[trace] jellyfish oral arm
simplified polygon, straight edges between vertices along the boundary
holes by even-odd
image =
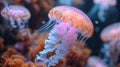
[[[27,22],[21,20],[17,20],[17,22],[19,29],[21,29],[25,28],[25,25]]]
[[[10,23],[13,28],[14,28],[18,27],[15,25],[15,21],[12,19],[10,19]]]
[[[35,61],[40,60],[46,63],[48,63],[48,67],[52,66],[56,66],[57,63],[58,65],[59,60],[65,56],[68,52],[71,48],[72,49],[73,42],[74,44],[77,39],[77,35],[76,30],[75,28],[70,26],[69,24],[65,23],[61,23],[59,24],[54,26],[52,30],[50,31],[49,36],[48,38],[50,39],[46,40],[45,41],[45,49],[39,53],[41,55],[37,55],[36,59],[35,60]],[[46,58],[47,53],[52,52],[55,51],[55,55],[51,56],[48,58]]]

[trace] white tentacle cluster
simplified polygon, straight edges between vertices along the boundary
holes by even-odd
[[[78,35],[77,35],[75,27],[70,25],[70,23],[58,23],[60,24],[56,24],[50,32],[48,38],[48,40],[45,40],[45,48],[44,46],[45,49],[39,53],[41,55],[37,55],[37,56],[35,60],[35,61],[39,60],[45,62],[43,63],[47,63],[49,65],[47,67],[53,66],[57,66],[55,65],[58,64],[59,60],[65,56],[68,52],[71,48],[72,49],[73,44],[76,42]],[[48,58],[45,56],[50,52],[54,52],[55,50],[55,55],[51,56]]]

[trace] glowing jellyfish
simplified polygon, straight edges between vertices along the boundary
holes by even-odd
[[[109,9],[113,7],[117,4],[117,0],[94,0],[94,4],[95,4],[91,10],[89,14],[90,16],[94,16],[94,13],[99,12],[97,13],[99,20],[100,18],[100,21],[104,22],[106,20],[106,16],[108,12],[108,8]]]
[[[24,6],[16,5],[11,5],[7,7],[6,7],[1,11],[1,15],[6,19],[10,21],[10,23],[13,28],[17,28],[18,27],[20,29],[22,29],[26,27],[28,19],[29,19],[31,15],[28,9],[27,10]]]
[[[111,67],[114,67],[118,60],[120,53],[120,48],[119,50],[120,46],[120,23],[116,23],[112,24],[108,26],[104,29],[103,30],[101,33],[100,38],[101,36],[102,41],[106,42],[106,44],[105,44],[103,49],[102,48],[102,52],[106,55],[104,56],[111,59],[107,59],[107,60],[110,64]],[[104,50],[108,50],[106,52]]]
[[[58,6],[50,10],[49,15],[50,20],[54,20],[57,22],[50,23],[52,22],[48,22],[45,27],[41,28],[43,29],[50,28],[47,26],[51,25],[50,26],[54,24],[53,28],[50,32],[47,40],[45,40],[45,45],[44,50],[39,53],[41,55],[37,55],[36,59],[34,60],[37,61],[39,60],[47,64],[48,67],[52,66],[56,66],[61,58],[65,57],[68,52],[73,48],[73,44],[79,41],[80,42],[85,42],[88,38],[92,36],[93,32],[93,27],[92,23],[89,18],[88,18],[86,14],[85,14],[80,10],[76,8],[68,6]],[[47,54],[50,52],[54,52],[55,54],[49,57],[47,57]],[[55,24],[56,23],[58,24]]]

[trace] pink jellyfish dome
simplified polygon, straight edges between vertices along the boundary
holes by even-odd
[[[16,5],[11,5],[7,7],[6,7],[1,11],[1,15],[5,18],[7,19],[20,20],[28,20],[31,16],[31,15],[28,9],[27,10],[24,6]]]
[[[113,40],[118,39],[120,39],[120,23],[116,23],[112,24],[103,29],[103,31],[102,31],[100,36],[101,38],[104,42]]]
[[[78,9],[74,7],[68,6],[56,6],[58,7],[53,7],[55,8],[51,9],[48,15],[50,19],[61,20],[65,23],[70,22],[72,22],[70,24],[72,25],[70,26],[75,26],[76,29],[80,28],[79,29],[81,30],[81,34],[82,33],[86,32],[87,34],[87,36],[88,38],[92,36],[93,32],[93,25],[91,21],[87,15],[85,13]]]

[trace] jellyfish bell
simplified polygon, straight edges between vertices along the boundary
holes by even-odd
[[[101,59],[101,58],[95,56],[91,56],[88,60],[87,62],[87,66],[90,67],[108,67],[107,64],[104,63]]]
[[[58,6],[53,8],[49,11],[48,15],[49,19],[50,22],[47,22],[43,27],[39,28],[38,32],[39,31],[40,31],[44,29],[50,29],[48,28],[52,26],[56,23],[60,23],[62,21],[65,23],[70,22],[71,26],[75,26],[78,30],[79,27],[81,32],[83,32],[81,33],[86,32],[88,38],[92,36],[93,32],[93,25],[91,21],[85,13],[78,9],[74,7],[68,6]],[[55,22],[52,22],[53,21]]]
[[[97,4],[105,4],[109,5],[114,6],[117,4],[117,0],[94,0],[94,3]]]
[[[1,12],[2,17],[6,18],[5,19],[9,20],[12,27],[14,28],[19,27],[19,29],[25,28],[25,25],[30,17],[31,17],[31,15],[28,9],[27,10],[24,6],[16,5],[11,5],[9,6],[4,8]]]
[[[112,24],[103,29],[103,31],[102,31],[100,36],[101,40],[105,42],[117,39],[120,39],[120,23],[115,23],[113,24]]]

